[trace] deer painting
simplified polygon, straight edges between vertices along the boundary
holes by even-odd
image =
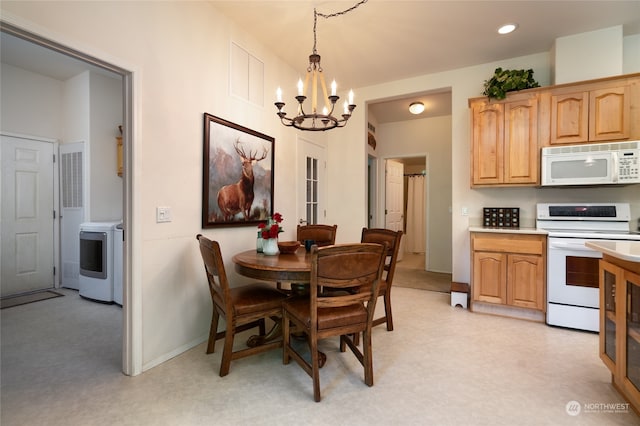
[[[239,181],[233,184],[223,186],[218,192],[217,199],[218,205],[224,217],[225,221],[229,221],[238,213],[242,212],[245,220],[249,220],[251,208],[254,198],[254,182],[253,165],[267,157],[268,151],[264,146],[261,158],[257,158],[257,150],[254,152],[249,151],[249,155],[246,154],[238,137],[234,145],[234,149],[241,159],[242,165],[242,174]]]

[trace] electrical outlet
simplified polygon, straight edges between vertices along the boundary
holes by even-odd
[[[169,207],[157,207],[156,210],[156,222],[158,223],[171,222],[171,208]]]

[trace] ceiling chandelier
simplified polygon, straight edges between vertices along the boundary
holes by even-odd
[[[330,18],[348,13],[368,1],[362,0],[344,11],[331,14],[320,14],[314,7],[314,15],[313,36],[314,40],[312,53],[309,58],[304,84],[300,78],[297,84],[298,93],[295,97],[298,104],[296,116],[289,118],[283,109],[285,104],[282,100],[282,92],[279,86],[277,90],[277,99],[275,103],[277,114],[280,118],[283,125],[307,131],[323,131],[345,126],[355,108],[353,91],[349,90],[348,99],[344,103],[341,118],[334,116],[334,110],[339,97],[336,93],[337,87],[335,80],[332,81],[330,94],[328,93],[321,64],[321,58],[317,51],[317,37],[316,33],[317,17]],[[305,111],[304,104],[309,89],[311,89],[311,101],[310,110]],[[318,112],[318,84],[320,85],[323,104],[322,111]]]

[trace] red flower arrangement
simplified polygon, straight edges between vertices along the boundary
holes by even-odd
[[[272,217],[268,219],[267,223],[260,223],[258,227],[261,231],[261,235],[263,239],[270,239],[277,238],[279,233],[284,231],[280,224],[283,219],[281,213],[274,213]]]

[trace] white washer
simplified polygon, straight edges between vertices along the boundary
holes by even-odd
[[[123,302],[123,229],[122,222],[114,227],[113,232],[113,240],[114,258],[113,262],[114,270],[113,297],[113,301],[121,306]]]
[[[84,298],[100,302],[113,303],[114,264],[113,259],[113,229],[121,221],[113,222],[88,222],[80,224],[80,257],[79,294]]]

